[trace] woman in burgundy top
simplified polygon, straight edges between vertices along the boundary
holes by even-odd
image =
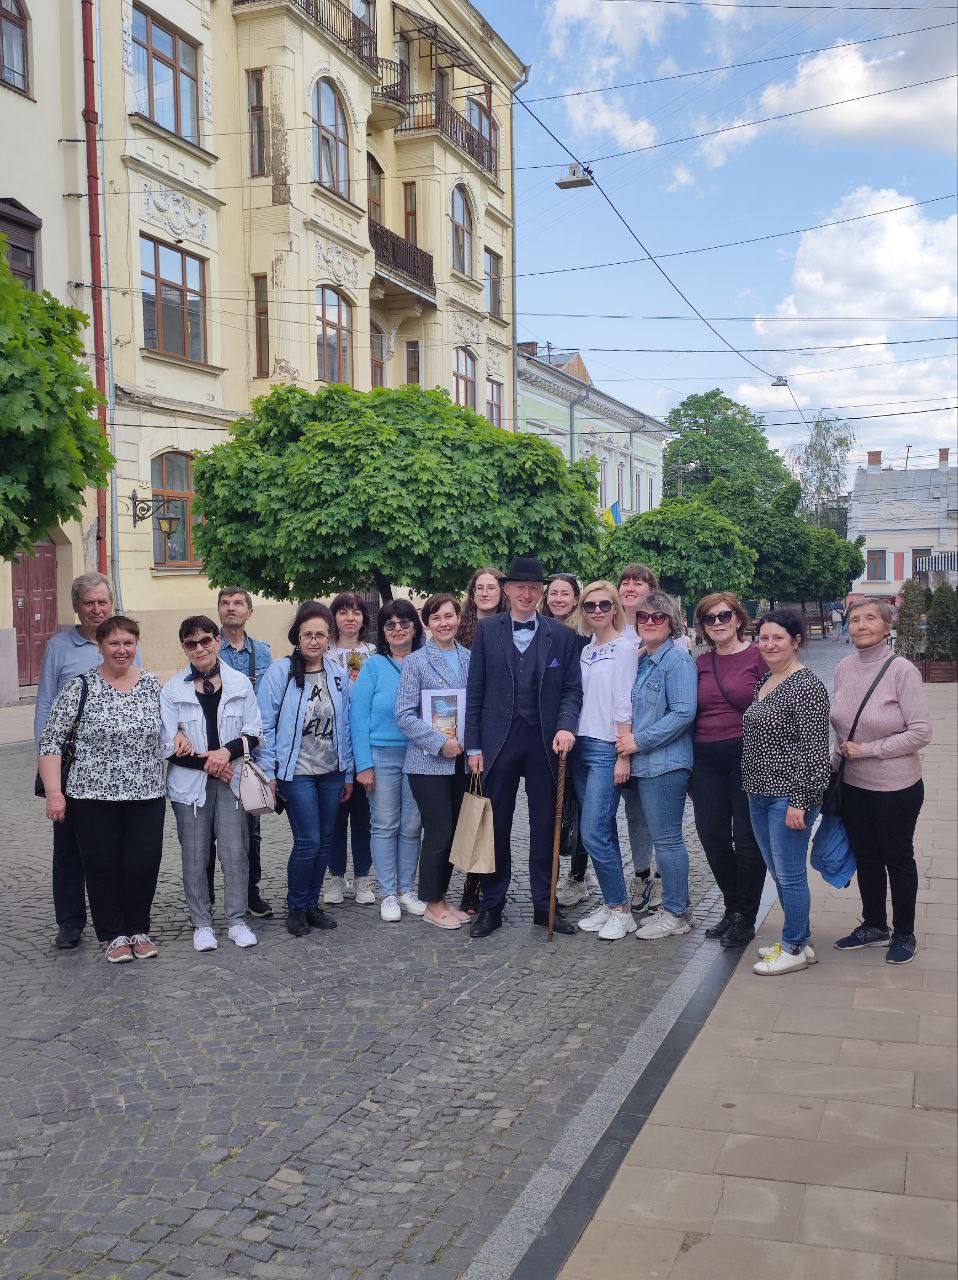
[[[698,707],[694,732],[694,763],[689,785],[697,830],[710,867],[725,900],[722,920],[705,931],[708,938],[719,938],[723,947],[737,949],[752,939],[766,872],[765,863],[753,834],[747,797],[743,791],[741,774],[743,715],[754,699],[756,682],[769,670],[758,648],[744,637],[749,617],[734,592],[717,592],[704,597],[696,608],[697,625],[709,648],[695,660],[698,671]]]

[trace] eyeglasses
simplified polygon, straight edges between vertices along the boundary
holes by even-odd
[[[206,636],[195,640],[183,640],[182,645],[186,651],[191,652],[201,648],[205,649],[213,646],[216,638],[212,636]]]
[[[666,612],[652,612],[636,610],[636,620],[644,624],[652,623],[658,625],[668,620],[669,616]]]
[[[610,600],[592,601],[590,600],[583,603],[583,611],[590,614],[597,613],[607,614],[613,610],[613,604]]]
[[[728,623],[734,617],[734,611],[730,610],[721,610],[721,611],[704,615],[703,620],[704,625],[709,626]]]
[[[384,631],[406,630],[413,627],[413,622],[409,620],[396,618],[386,621],[383,625]]]
[[[328,641],[329,637],[329,631],[315,633],[301,632],[299,636],[300,645],[305,642],[311,643],[315,643]]]

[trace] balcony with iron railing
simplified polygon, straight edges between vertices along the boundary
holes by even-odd
[[[409,109],[409,70],[402,62],[379,58],[378,62],[379,84],[373,89],[370,122],[374,128],[393,128],[406,119]]]
[[[354,55],[358,61],[371,71],[379,73],[376,33],[340,0],[283,0],[310,18],[316,25],[329,34]],[[255,4],[262,4],[264,0],[233,0],[234,8]]]
[[[424,291],[430,296],[435,296],[435,286],[432,255],[370,218],[369,223],[369,236],[377,264],[400,277],[406,279],[416,286],[415,292]]]
[[[497,147],[487,138],[445,99],[434,92],[415,94],[407,100],[408,117],[396,126],[396,135],[400,135],[434,129],[448,139],[486,171],[496,177],[498,169]]]

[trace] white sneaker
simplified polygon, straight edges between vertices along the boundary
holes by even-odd
[[[777,943],[767,949],[767,954],[753,966],[753,972],[761,976],[772,976],[806,969],[809,965],[803,950],[796,955],[782,947],[781,943]]]
[[[356,902],[360,905],[373,905],[376,901],[376,896],[372,886],[372,878],[368,876],[364,876],[355,878],[353,884]]]
[[[637,931],[637,925],[630,911],[610,910],[605,922],[598,932],[598,937],[603,940],[618,940],[625,937],[629,934]]]
[[[402,914],[399,897],[391,893],[383,898],[380,909],[381,919],[385,922],[395,923],[401,920]]]
[[[649,917],[643,925],[637,929],[636,937],[645,940],[658,940],[669,936],[686,934],[691,931],[691,927],[684,916],[676,916],[663,908],[659,908],[655,914]]]
[[[599,932],[605,923],[610,913],[610,909],[606,904],[602,903],[590,913],[578,921],[578,927],[582,930],[588,932]]]
[[[346,891],[346,881],[344,877],[332,876],[327,879],[323,895],[323,899],[324,905],[339,905],[343,903]]]
[[[206,952],[216,950],[218,944],[214,933],[211,927],[199,927],[194,930],[193,941],[194,949],[198,952]]]
[[[245,948],[253,946],[257,944],[257,937],[245,923],[241,922],[230,926],[228,933],[229,938],[240,948]]]
[[[804,954],[807,965],[812,965],[818,962],[812,944],[806,944],[804,948]],[[758,954],[761,959],[766,959],[773,950],[773,946],[764,946],[758,948]]]
[[[556,902],[563,907],[571,907],[588,900],[591,895],[590,890],[585,886],[584,882],[575,880],[567,875],[558,882],[556,893]]]
[[[411,915],[419,917],[423,916],[426,910],[426,903],[419,899],[413,891],[409,890],[399,894],[398,901],[401,908]]]

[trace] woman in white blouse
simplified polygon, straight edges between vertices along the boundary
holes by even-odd
[[[615,817],[619,799],[618,785],[629,780],[629,761],[616,759],[616,740],[619,729],[613,711],[617,696],[621,704],[628,701],[637,666],[636,645],[622,636],[625,614],[616,588],[606,580],[591,583],[582,591],[577,618],[577,630],[591,636],[580,658],[583,689],[583,704],[574,751],[571,758],[573,779],[581,811],[580,826],[582,842],[593,863],[603,899],[602,905],[581,920],[578,927],[607,941],[623,938],[636,929],[623,870]]]

